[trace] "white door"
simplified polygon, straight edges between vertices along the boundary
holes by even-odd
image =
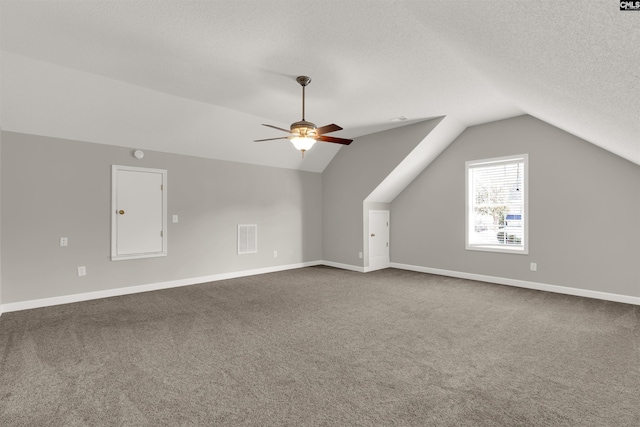
[[[112,172],[112,260],[166,256],[166,198],[165,194],[166,178],[166,170],[127,167],[113,165]]]
[[[389,211],[385,210],[369,210],[369,271],[388,268],[390,263],[389,252]]]

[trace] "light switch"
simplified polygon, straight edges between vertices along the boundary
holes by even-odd
[[[178,223],[178,215],[173,215],[172,218],[172,222],[174,223]]]

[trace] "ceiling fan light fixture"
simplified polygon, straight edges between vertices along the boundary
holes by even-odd
[[[315,144],[316,140],[316,139],[308,137],[294,137],[290,139],[295,148],[303,153],[308,150]]]

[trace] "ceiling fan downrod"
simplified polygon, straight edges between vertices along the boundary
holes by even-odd
[[[305,87],[311,82],[311,78],[307,76],[297,76],[296,80],[302,87],[302,121],[305,121]]]

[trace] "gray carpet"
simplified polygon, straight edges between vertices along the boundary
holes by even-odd
[[[640,307],[391,269],[364,274],[323,267],[301,269],[199,285],[13,313],[0,316],[0,425],[5,426],[237,426],[640,426]]]

